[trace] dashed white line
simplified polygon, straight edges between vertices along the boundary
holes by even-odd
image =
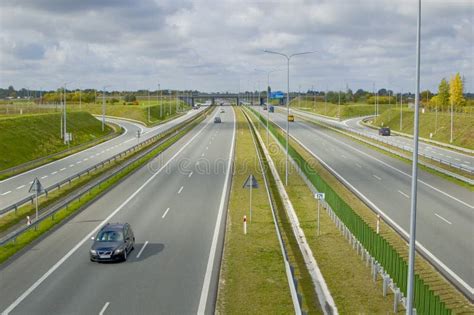
[[[95,156],[93,155],[92,155],[88,158],[93,158]]]
[[[162,214],[162,218],[165,218],[166,215],[170,209],[171,208],[167,208],[163,215]]]
[[[204,157],[204,153],[203,154],[202,152],[201,157]]]
[[[188,176],[190,178],[193,174],[193,172],[190,172]]]
[[[42,176],[41,179],[44,179],[48,177],[48,175],[44,175],[46,176]]]
[[[88,159],[89,158],[84,158],[83,161],[87,161]]]
[[[72,164],[70,164],[69,167],[74,167],[74,165]]]
[[[436,213],[435,214],[436,216],[447,223],[451,225],[452,225],[452,223],[443,217]]]
[[[58,171],[54,171],[56,172],[52,172],[51,175],[54,175],[58,173]]]
[[[140,250],[136,257],[137,258],[139,258],[142,253],[147,245],[148,243],[148,241],[146,241]]]
[[[344,155],[341,155],[342,158],[346,159],[348,158]]]
[[[355,164],[356,166],[360,168],[362,168],[362,166],[360,164],[356,163]]]
[[[409,199],[410,198],[409,195],[399,190],[398,191],[399,193],[405,197]]]
[[[209,147],[207,145],[206,149],[207,151]]]
[[[62,171],[66,170],[66,168],[61,168],[60,171]]]
[[[78,161],[78,162],[75,163],[78,164],[82,163],[82,161]]]
[[[106,302],[104,306],[102,308],[99,314],[99,315],[103,315],[106,310],[108,307],[110,303],[111,302]]]
[[[378,176],[374,174],[372,176],[378,180],[380,180],[382,179]]]
[[[10,191],[6,191],[8,192],[5,192],[1,194],[0,195],[4,196],[12,192]]]
[[[178,192],[179,195],[182,191],[184,187],[185,186],[181,186],[181,187]]]
[[[15,189],[19,190],[17,189],[22,189],[22,188],[26,186],[24,185],[20,185],[22,186],[19,186]]]

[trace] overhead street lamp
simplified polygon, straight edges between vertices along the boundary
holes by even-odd
[[[412,168],[411,193],[410,222],[409,247],[408,281],[407,298],[407,306],[406,311],[408,315],[413,315],[414,285],[414,268],[416,235],[416,221],[417,199],[417,186],[418,164],[419,116],[420,88],[420,48],[421,26],[421,0],[418,0],[417,34],[416,49],[417,54],[416,59],[416,81],[415,102],[414,125],[413,145]]]
[[[286,132],[286,150],[285,173],[285,185],[288,185],[288,156],[289,134],[289,122],[288,118],[289,114],[290,90],[290,59],[296,56],[309,54],[316,53],[316,51],[310,51],[306,52],[296,53],[289,55],[279,52],[272,51],[268,50],[264,50],[266,53],[279,55],[285,57],[287,61],[287,117],[286,121],[287,125]]]
[[[106,109],[105,100],[105,89],[108,87],[110,87],[110,85],[106,85],[108,86],[103,86],[102,103],[102,132],[106,131],[105,130],[105,113]]]

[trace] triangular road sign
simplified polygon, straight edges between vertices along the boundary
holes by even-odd
[[[35,178],[29,189],[29,192],[34,192],[41,193],[44,189],[42,185],[36,176]]]
[[[246,180],[243,186],[243,188],[250,188],[250,187],[254,188],[258,188],[259,186],[257,181],[255,177],[251,174]]]

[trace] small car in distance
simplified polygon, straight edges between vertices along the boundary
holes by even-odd
[[[217,115],[214,119],[214,123],[221,123],[221,118],[218,116]]]
[[[288,115],[288,121],[290,122],[294,122],[294,115]]]
[[[135,239],[133,231],[128,223],[108,223],[101,228],[96,237],[91,238],[94,240],[90,250],[90,260],[94,262],[109,261],[126,261],[129,253],[134,249]]]
[[[223,109],[221,109],[220,113],[225,113],[225,110]]]
[[[390,136],[391,134],[390,128],[388,127],[383,127],[379,129],[379,135],[384,136]]]

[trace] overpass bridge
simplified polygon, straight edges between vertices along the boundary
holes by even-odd
[[[253,105],[259,104],[263,105],[266,101],[266,94],[265,92],[255,95],[259,93],[245,93],[194,93],[190,95],[185,95],[179,96],[180,99],[194,107],[196,100],[211,100],[212,105],[215,105],[217,100],[223,99],[228,100],[233,100],[235,104],[239,104],[246,103]],[[281,100],[281,104],[286,104],[286,97]],[[290,93],[290,99],[297,97]]]

